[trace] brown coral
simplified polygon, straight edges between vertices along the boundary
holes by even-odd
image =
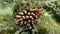
[[[25,10],[22,10],[22,12],[18,12],[18,14],[16,16],[15,21],[14,19],[15,23],[16,24],[23,25],[27,25],[26,26],[27,29],[31,29],[35,27],[35,24],[37,24],[37,20],[40,15],[42,12],[42,10],[40,9],[30,9],[30,11],[29,12]]]

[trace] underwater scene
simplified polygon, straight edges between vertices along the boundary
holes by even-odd
[[[60,34],[60,0],[0,0],[0,34]]]

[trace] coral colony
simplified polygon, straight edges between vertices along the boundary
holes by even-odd
[[[26,25],[26,29],[31,29],[36,26],[34,25],[37,24],[37,20],[40,15],[42,12],[42,10],[40,9],[30,9],[30,11],[28,13],[26,10],[22,10],[22,12],[18,12],[18,14],[16,16],[15,20],[15,24],[24,25]]]
[[[25,25],[27,30],[30,30],[34,28],[37,23],[37,21],[38,17],[42,14],[43,10],[39,9],[30,9],[30,11],[29,12],[25,10],[22,10],[22,12],[18,12],[18,14],[16,16],[14,22],[15,20],[15,24],[20,25]]]

